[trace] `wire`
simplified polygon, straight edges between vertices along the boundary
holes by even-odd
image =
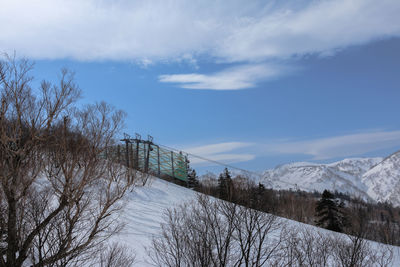
[[[253,174],[259,176],[261,182],[261,178],[263,178],[263,175],[257,172],[247,170],[230,165],[225,163],[210,159],[197,155],[187,152],[174,148],[167,146],[159,144],[155,144],[157,145],[165,148],[179,153],[183,153],[189,156],[197,158],[206,161],[222,166],[232,169],[235,169],[246,173]],[[306,187],[304,186],[300,186],[297,184],[292,183],[285,181],[279,180],[280,183],[286,184],[292,186],[293,186],[297,189],[302,189],[306,191],[315,191],[315,189]]]
[[[214,160],[210,159],[197,155],[187,152],[177,149],[163,145],[158,144],[156,145],[161,146],[170,150],[177,152],[181,152],[192,157],[193,157],[206,161],[214,163],[218,165],[224,166],[229,168],[238,170],[254,174],[259,175],[261,176],[262,174],[252,171],[247,170],[237,167],[221,162]]]

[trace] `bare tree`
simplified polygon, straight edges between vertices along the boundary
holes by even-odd
[[[380,246],[378,248],[372,248],[370,243],[366,238],[369,232],[373,230],[368,222],[367,209],[361,202],[352,206],[352,219],[350,231],[350,234],[340,236],[336,236],[332,239],[334,244],[333,253],[336,260],[342,267],[371,266],[382,266],[380,265],[388,266],[392,260],[392,256],[393,254],[391,250],[388,246]]]
[[[337,262],[343,267],[351,267],[372,266],[372,260],[373,260],[371,252],[372,252],[368,242],[360,237],[354,236],[348,236],[348,239],[341,236],[336,236],[334,242],[334,256]]]
[[[348,235],[346,236],[335,236],[333,239],[333,255],[336,261],[340,266],[344,267],[379,266],[391,266],[393,258],[393,251],[389,246],[376,244],[376,247],[372,247],[370,242],[364,239],[359,236],[354,236]]]
[[[149,254],[155,264],[159,266],[230,266],[231,260],[231,255],[233,228],[233,217],[232,213],[236,210],[221,205],[222,202],[210,198],[204,195],[198,195],[197,200],[186,204],[172,210],[168,210],[166,214],[166,221],[162,226],[162,236],[154,238],[152,247],[149,250]]]
[[[162,234],[161,238],[154,238],[152,246],[149,251],[149,254],[155,264],[159,266],[226,266],[228,262],[229,250],[231,248],[232,230],[225,229],[224,218],[219,213],[219,208],[216,203],[206,196],[199,195],[197,200],[172,210],[168,210],[166,214],[166,221],[162,226]]]
[[[277,216],[241,206],[240,205],[234,219],[235,231],[234,236],[240,251],[240,256],[234,266],[263,266],[273,261],[278,254],[282,240],[281,230],[284,228],[285,224],[276,217]]]
[[[136,255],[130,248],[124,245],[120,245],[117,243],[113,243],[102,251],[100,255],[100,262],[97,264],[101,267],[118,267],[122,266],[127,267],[131,267],[135,263]]]
[[[374,253],[372,257],[373,257],[373,261],[376,266],[383,267],[389,266],[392,264],[393,260],[393,251],[392,247],[387,245],[381,244],[377,244],[377,248],[373,249]]]
[[[304,227],[297,226],[285,229],[283,231],[284,240],[282,243],[280,254],[281,253],[278,266],[332,266],[332,247],[333,243],[329,234],[323,233]]]
[[[233,244],[234,221],[238,211],[237,205],[232,203],[218,200],[214,200],[203,195],[198,195],[198,202],[200,205],[200,210],[199,210],[205,219],[201,221],[205,223],[199,226],[206,224],[210,232],[210,241],[215,244],[216,254],[212,259],[215,266],[230,266],[231,258],[231,253]]]
[[[185,266],[185,257],[184,259],[185,252],[185,248],[184,244],[185,240],[183,227],[185,226],[186,217],[186,213],[183,206],[179,211],[176,209],[171,210],[167,210],[166,217],[166,223],[161,225],[162,231],[162,236],[159,238],[154,238],[152,241],[152,247],[148,252],[150,257],[154,263],[158,266]],[[179,213],[182,211],[184,213]]]
[[[196,200],[167,211],[166,220],[162,225],[162,234],[153,239],[153,245],[147,250],[154,264],[158,266],[260,266],[340,266],[344,267],[371,266],[388,266],[392,263],[393,253],[390,247],[382,245],[374,247],[360,235],[354,236],[335,233],[331,231],[312,229],[308,226],[298,226],[288,227],[284,221],[272,215],[231,203],[199,194]]]
[[[261,266],[273,262],[278,253],[281,237],[277,231],[281,223],[275,216],[267,214],[228,202],[199,194],[195,202],[188,203],[167,212],[166,221],[162,226],[162,236],[153,239],[153,245],[148,251],[156,266]]]
[[[104,150],[115,142],[114,137],[123,123],[124,113],[116,110],[104,103],[87,106],[79,110],[74,106],[81,93],[70,72],[63,70],[58,85],[43,81],[36,95],[31,87],[32,77],[28,75],[34,66],[28,61],[6,56],[5,60],[0,62],[0,84],[1,96],[0,121],[0,266],[21,266],[28,263],[34,266],[63,266],[85,260],[87,255],[96,252],[96,246],[120,228],[114,222],[114,214],[120,209],[119,202],[126,191],[133,183],[132,171],[103,157]]]
[[[280,255],[279,260],[275,262],[276,266],[337,266],[345,267],[372,266],[391,266],[393,255],[392,249],[385,245],[377,245],[374,249],[371,245],[370,242],[360,237],[333,233],[333,232],[313,230],[304,226],[299,226],[286,229],[284,234],[285,238],[280,249]]]

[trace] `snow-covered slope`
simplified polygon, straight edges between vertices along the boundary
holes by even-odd
[[[125,244],[136,251],[137,257],[137,261],[135,266],[151,266],[149,257],[146,252],[145,247],[150,245],[152,238],[160,235],[161,229],[160,224],[163,220],[163,213],[166,208],[171,208],[179,204],[195,198],[195,192],[191,190],[178,186],[154,177],[150,185],[135,188],[133,192],[129,193],[127,197],[123,212],[119,220],[126,224],[122,232],[117,236],[112,239]],[[319,228],[284,219],[279,219],[286,222],[290,226],[297,226],[301,225],[315,231],[328,231]],[[400,266],[399,247],[394,247],[394,266]],[[370,243],[374,246],[378,243]]]
[[[362,178],[362,182],[368,187],[367,192],[369,196],[378,201],[390,201],[393,205],[400,206],[400,151],[399,151],[386,158],[381,162],[363,174]]]
[[[148,257],[145,248],[151,245],[152,237],[160,234],[160,223],[163,222],[163,215],[165,210],[195,198],[195,192],[185,188],[165,181],[154,177],[150,181],[146,186],[141,187],[137,187],[127,196],[123,212],[120,219],[125,225],[124,229],[117,237],[118,241],[126,244],[136,252],[138,262],[137,266],[154,266],[148,263]]]
[[[329,164],[319,164],[303,162],[282,165],[270,170],[265,171],[262,175],[261,182],[273,188],[280,189],[298,188],[303,190],[312,191],[323,191],[324,189],[335,190],[366,198],[369,198],[366,192],[368,188],[362,182],[362,175],[382,160],[382,158],[352,158]]]

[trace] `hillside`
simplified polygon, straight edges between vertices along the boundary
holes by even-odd
[[[396,206],[400,206],[400,150],[386,158],[350,158],[328,164],[321,164],[304,162],[300,162],[281,165],[275,168],[264,171],[259,177],[253,176],[253,179],[262,183],[269,187],[276,189],[299,189],[307,191],[317,191],[321,192],[325,189],[342,192],[368,200],[381,201],[387,201]]]
[[[137,255],[137,261],[135,266],[152,266],[149,261],[150,260],[146,252],[145,247],[150,245],[153,237],[157,237],[160,233],[161,229],[160,224],[163,220],[163,213],[166,208],[172,208],[178,204],[195,198],[195,192],[186,188],[178,186],[156,178],[154,178],[148,186],[134,188],[134,191],[128,194],[124,208],[119,220],[123,221],[126,225],[122,232],[117,236],[112,239],[125,244],[134,249]],[[306,227],[312,231],[320,231],[333,234],[332,232],[312,226],[281,218],[282,222],[286,223],[290,226],[301,226]],[[394,248],[395,258],[393,266],[400,266],[399,248]],[[378,243],[371,242],[372,246],[376,246]]]
[[[277,189],[285,189],[294,188],[296,184],[299,189],[310,191],[314,190],[321,191],[325,189],[335,190],[346,193],[359,196],[364,198],[368,198],[366,191],[367,188],[362,184],[361,178],[363,174],[382,160],[381,158],[368,158],[366,159],[358,158],[348,159],[329,164],[319,164],[303,162],[282,165],[270,170],[265,171],[262,175],[261,181],[267,185]]]
[[[363,174],[362,178],[362,182],[367,188],[367,194],[374,199],[381,202],[386,201],[390,202],[396,206],[400,206],[400,151],[393,154],[386,158],[381,162]]]
[[[189,201],[195,197],[195,192],[185,188],[154,177],[149,182],[149,184],[143,187],[136,187],[133,192],[129,193],[126,198],[123,212],[120,217],[125,226],[122,232],[115,238],[120,242],[126,243],[129,247],[133,248],[137,254],[137,258],[139,262],[134,266],[154,266],[147,262],[148,258],[146,253],[145,248],[151,245],[152,237],[160,234],[160,224],[163,220],[164,211],[168,208],[172,208],[186,201]]]

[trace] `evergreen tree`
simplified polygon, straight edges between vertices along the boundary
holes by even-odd
[[[231,175],[228,169],[226,167],[223,172],[220,175],[218,179],[218,188],[219,198],[226,200],[231,200],[232,196],[233,186]]]
[[[343,201],[340,201],[339,206],[338,204],[339,216],[340,222],[343,230],[344,227],[350,227],[351,225],[351,224],[350,220],[349,215],[346,211],[345,204]]]
[[[342,232],[344,224],[346,219],[342,211],[343,207],[343,203],[339,204],[337,200],[335,200],[334,196],[329,190],[324,190],[321,198],[318,202],[315,210],[317,219],[316,225],[330,230],[338,232]]]
[[[251,208],[260,210],[262,207],[264,203],[263,202],[263,196],[265,192],[265,186],[259,182],[258,187],[253,187],[249,190],[249,194],[248,199],[250,202],[250,206]]]
[[[265,191],[265,187],[264,184],[260,183],[259,182],[257,193],[257,195],[261,196],[263,195]]]
[[[188,176],[188,187],[197,190],[199,187],[199,183],[197,175],[195,170],[190,168],[189,167]]]

